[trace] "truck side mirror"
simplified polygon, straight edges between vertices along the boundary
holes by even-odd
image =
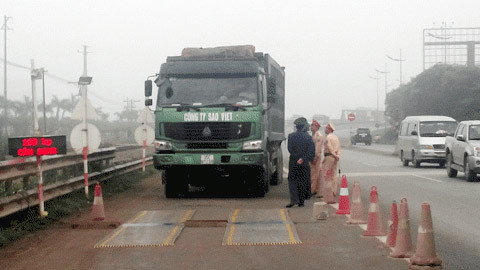
[[[465,139],[463,135],[457,135],[457,140],[460,141],[465,141]]]
[[[267,102],[270,103],[275,103],[276,87],[276,82],[275,78],[268,78],[267,81]]]
[[[145,97],[150,97],[152,94],[152,81],[150,80],[146,80],[145,83]]]
[[[413,131],[412,130],[411,135],[418,135],[417,131]]]
[[[153,104],[152,99],[146,99],[145,102],[145,106],[149,107],[150,106]]]

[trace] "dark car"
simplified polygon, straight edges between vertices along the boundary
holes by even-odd
[[[369,128],[358,128],[355,134],[353,136],[352,134],[351,141],[352,145],[354,145],[358,143],[365,143],[365,145],[371,145],[372,139],[371,135],[370,130]]]

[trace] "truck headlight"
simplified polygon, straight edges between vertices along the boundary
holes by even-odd
[[[172,150],[172,145],[169,141],[155,140],[154,142],[155,148],[157,151],[168,150]]]
[[[431,145],[419,145],[419,148],[422,149],[433,149],[433,146]]]
[[[474,156],[476,157],[480,157],[480,147],[474,147]]]
[[[242,150],[257,150],[262,149],[262,141],[260,140],[256,140],[252,141],[247,141],[243,143]]]

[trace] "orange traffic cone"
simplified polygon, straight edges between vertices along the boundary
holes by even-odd
[[[99,182],[98,181],[95,187],[94,200],[92,208],[91,216],[93,220],[97,221],[106,219],[105,218],[105,216],[103,202],[101,186],[100,187]]]
[[[325,203],[330,204],[336,203],[335,199],[333,195],[333,189],[332,191],[333,186],[332,181],[333,181],[332,177],[332,173],[330,169],[326,172],[325,183],[323,190],[323,199]]]
[[[391,257],[398,258],[408,258],[412,256],[413,252],[410,234],[409,217],[408,204],[406,198],[402,198],[401,200],[399,214],[398,230],[397,235],[396,242],[395,246],[393,250],[390,254]]]
[[[433,233],[433,227],[430,206],[426,201],[422,205],[420,222],[418,231],[417,240],[416,251],[414,255],[410,259],[410,267],[419,266],[440,266],[442,261],[436,256],[436,252]]]
[[[347,179],[345,175],[343,175],[342,178],[341,188],[339,194],[340,194],[339,201],[339,207],[335,214],[339,214],[338,215],[350,214],[350,204],[348,188],[348,184]]]
[[[390,218],[388,221],[387,236],[386,245],[389,247],[395,247],[399,220],[398,219],[398,214],[396,201],[393,201],[390,214]]]
[[[351,212],[350,218],[347,221],[348,224],[365,224],[366,222],[363,217],[363,206],[361,200],[361,191],[360,184],[356,181],[355,180],[353,187],[352,197]]]
[[[363,236],[385,236],[386,234],[384,231],[382,224],[380,211],[380,207],[378,203],[378,195],[376,186],[372,186],[371,188],[370,197],[370,203],[369,207],[368,220],[367,229],[363,234]]]

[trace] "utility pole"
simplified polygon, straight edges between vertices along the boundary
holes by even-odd
[[[394,58],[387,55],[387,59],[388,57],[389,59],[394,61],[399,62],[400,68],[400,78],[399,80],[400,84],[401,87],[402,83],[402,62],[405,61],[406,61],[406,59],[402,59],[402,51],[400,48],[400,53],[399,58]]]
[[[7,122],[8,118],[8,109],[7,88],[7,30],[12,30],[7,25],[7,21],[12,18],[10,17],[4,16],[4,23],[1,29],[4,30],[4,100],[5,98],[4,105],[4,120],[5,118],[4,126],[5,136],[8,136]]]
[[[385,78],[385,113],[386,111],[386,100],[387,96],[388,80],[388,76],[387,65],[385,62],[385,69],[384,71],[376,70],[377,71],[377,77],[379,77],[379,75],[378,73],[380,73],[384,74]],[[385,133],[386,131],[386,118],[384,114],[384,123]]]
[[[128,111],[132,111],[134,106],[134,103],[140,102],[140,100],[136,100],[130,99],[127,97],[127,99],[123,101],[123,102],[127,103],[126,108]]]
[[[84,163],[84,184],[85,194],[88,198],[89,189],[88,191],[88,155],[89,151],[88,146],[88,125],[87,121],[88,115],[87,107],[88,103],[87,96],[87,86],[91,81],[91,77],[88,83],[83,83],[81,78],[88,78],[87,71],[87,54],[88,54],[86,45],[84,45],[83,48],[84,65],[83,70],[83,74],[79,81],[80,86],[82,90],[82,95],[84,103],[83,131],[84,137],[83,135],[84,141],[83,155]]]
[[[36,89],[35,80],[39,78],[39,72],[35,68],[34,60],[32,58],[31,61],[31,71],[32,91],[32,97],[33,107],[34,129],[34,133],[32,133],[36,136],[40,136],[40,131],[38,121],[37,105],[36,96]]]

